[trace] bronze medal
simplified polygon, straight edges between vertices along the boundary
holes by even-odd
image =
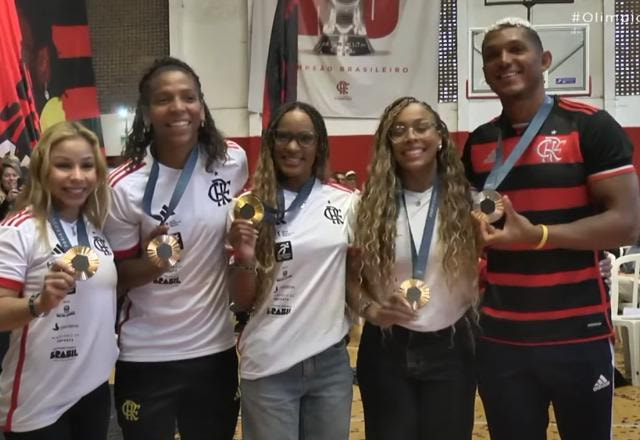
[[[400,288],[402,294],[408,301],[414,311],[423,307],[430,301],[430,290],[424,281],[412,278],[406,280],[401,283]]]
[[[155,265],[159,267],[167,266],[172,267],[179,261],[181,250],[178,240],[172,235],[160,235],[152,240],[147,247],[147,255],[150,261]]]
[[[78,280],[84,281],[92,277],[97,272],[99,265],[99,259],[97,255],[90,247],[84,246],[75,246],[68,250],[63,256],[63,261],[74,269],[74,277]]]
[[[504,206],[501,195],[496,190],[483,190],[475,195],[473,201],[473,211],[481,216],[489,223],[493,223],[500,219],[504,214]]]
[[[251,221],[255,227],[257,226],[263,221],[265,210],[264,206],[260,199],[250,193],[244,193],[237,198],[234,208],[234,217]]]

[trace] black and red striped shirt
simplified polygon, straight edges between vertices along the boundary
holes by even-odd
[[[487,285],[482,304],[481,323],[484,338],[500,342],[522,345],[538,345],[577,342],[607,338],[611,336],[608,295],[598,270],[599,252],[545,247],[541,250],[491,249],[487,251]],[[501,194],[508,195],[515,209],[534,224],[565,224],[596,214],[599,209],[590,198],[589,182],[635,171],[632,162],[633,146],[620,125],[606,112],[585,104],[555,97],[551,113],[529,146],[497,189]],[[467,175],[473,187],[481,190],[495,162],[495,151],[498,134],[502,131],[505,159],[511,152],[523,133],[514,129],[504,116],[479,127],[470,136],[465,146],[463,157]]]

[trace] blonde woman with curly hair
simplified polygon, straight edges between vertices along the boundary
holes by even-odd
[[[11,331],[9,350],[4,360],[0,382],[0,419],[6,439],[106,440],[110,411],[110,394],[107,381],[118,354],[114,332],[116,301],[115,289],[117,278],[112,252],[101,231],[109,204],[109,191],[106,181],[107,170],[96,135],[76,122],[61,122],[46,130],[31,156],[29,181],[18,201],[18,211],[0,223],[0,329]],[[78,245],[91,247],[99,262],[95,276],[77,283],[77,274],[61,257],[70,248]]]
[[[473,365],[473,339],[468,312],[477,300],[476,276],[477,256],[474,228],[470,214],[471,206],[470,191],[458,153],[445,124],[429,105],[409,96],[396,100],[385,109],[375,135],[375,149],[356,217],[354,244],[361,256],[352,288],[361,288],[360,312],[366,321],[359,349],[357,374],[363,403],[367,439],[440,439],[445,440],[470,439],[472,434],[475,388]]]
[[[252,311],[250,319],[239,340],[243,438],[248,440],[309,438],[332,440],[348,440],[353,378],[346,348],[346,337],[351,323],[346,311],[346,262],[349,232],[349,222],[355,197],[349,188],[323,181],[328,154],[328,138],[323,119],[316,109],[304,102],[287,103],[275,113],[264,134],[252,192],[268,206],[277,208],[272,221],[264,222],[258,232],[247,220],[235,219],[230,227],[229,240],[234,249],[234,261],[231,267],[231,296],[237,307]]]

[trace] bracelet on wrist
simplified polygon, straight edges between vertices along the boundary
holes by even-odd
[[[537,250],[542,249],[545,245],[548,239],[549,234],[548,229],[548,228],[545,224],[541,224],[538,226],[541,226],[542,230],[542,234],[541,238],[539,242],[535,247],[534,249]]]
[[[32,294],[28,299],[28,309],[31,316],[35,318],[43,317],[46,314],[42,313],[38,314],[35,305],[35,300],[40,296],[40,292],[39,292]]]
[[[238,270],[249,272],[257,273],[257,267],[255,263],[256,262],[250,263],[246,263],[236,262],[238,261],[231,263],[231,267]]]

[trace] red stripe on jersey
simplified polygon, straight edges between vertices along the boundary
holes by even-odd
[[[567,318],[598,313],[606,313],[608,308],[607,304],[599,304],[597,305],[552,311],[532,312],[517,312],[500,310],[489,307],[482,307],[482,312],[485,314],[494,318],[511,320],[512,321],[538,321]]]
[[[64,111],[67,120],[72,120],[89,119],[99,117],[100,113],[98,103],[97,90],[95,86],[89,87],[79,87],[67,89],[65,91],[61,98]]]
[[[138,254],[140,249],[140,245],[136,243],[132,248],[124,250],[114,250],[114,256],[116,260],[116,261],[123,260],[136,257]]]
[[[589,205],[589,194],[586,186],[574,186],[576,187],[554,188],[547,188],[527,189],[511,191],[505,191],[512,203],[516,211],[541,211],[563,209],[567,209]]]
[[[488,271],[487,276],[489,283],[496,285],[526,287],[542,287],[560,284],[575,284],[580,282],[599,278],[599,270],[595,267],[589,267],[583,269],[545,274],[500,273]]]
[[[635,167],[630,164],[624,166],[609,170],[607,170],[593,174],[588,177],[589,182],[597,181],[616,176],[630,173],[635,172]]]
[[[20,218],[15,220],[14,225],[15,227],[19,226],[26,221],[34,217],[31,215],[25,215],[27,216],[23,216]]]
[[[332,182],[326,182],[327,185],[337,189],[341,190],[345,192],[352,193],[355,191],[349,187],[343,185],[338,183]]]
[[[20,345],[19,356],[14,377],[11,397],[10,406],[7,415],[6,423],[4,429],[6,433],[12,430],[12,421],[14,413],[18,405],[19,394],[22,374],[26,355],[26,345],[29,325],[24,325]]]
[[[566,340],[551,341],[539,342],[518,342],[492,337],[488,337],[483,335],[479,335],[480,340],[481,339],[503,344],[521,346],[541,346],[567,344],[588,342],[611,338],[613,335],[613,331],[608,334],[601,335],[585,338]]]
[[[123,170],[119,170],[117,169],[112,172],[109,177],[109,185],[113,188],[124,178],[129,175],[143,167],[147,163],[142,162],[132,168],[127,168]]]
[[[111,185],[112,181],[122,174],[122,173],[126,173],[132,162],[132,160],[128,160],[122,164],[114,169],[110,172],[109,172],[107,180],[109,185]]]
[[[560,98],[558,102],[558,106],[564,109],[572,111],[577,111],[585,113],[590,115],[595,113],[599,110],[597,107],[581,102],[569,100],[565,98]]]
[[[15,280],[2,277],[0,277],[0,287],[3,287],[17,292],[21,292],[23,288],[24,284],[22,281]]]
[[[6,218],[1,224],[4,226],[18,226],[26,220],[33,217],[30,212],[26,210],[22,210]]]
[[[571,132],[571,133],[559,135],[552,135],[540,134],[536,135],[529,146],[515,164],[515,167],[526,165],[531,165],[547,163],[552,164],[566,164],[583,163],[583,157],[580,148],[579,137],[577,132]],[[471,150],[471,158],[474,171],[478,173],[486,172],[490,172],[495,162],[496,141],[482,144],[474,144]],[[503,158],[507,158],[511,154],[521,137],[515,136],[504,140],[503,145],[504,150]]]
[[[243,150],[243,149],[239,144],[234,141],[230,140],[226,140],[227,149],[228,148]]]
[[[59,58],[67,58],[92,57],[89,29],[88,25],[62,26],[55,25],[51,27],[52,39],[57,49],[57,54]]]

